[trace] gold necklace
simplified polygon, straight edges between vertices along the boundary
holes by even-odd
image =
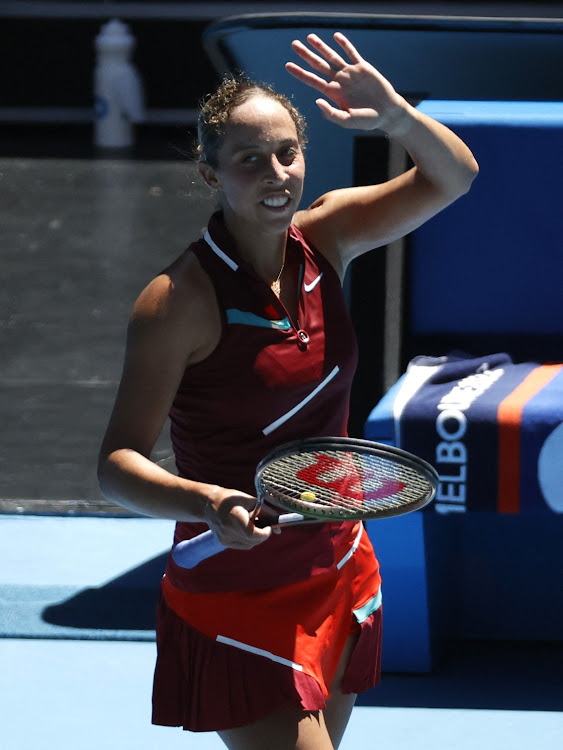
[[[278,298],[280,296],[281,288],[281,282],[280,280],[285,266],[286,252],[286,248],[284,248],[284,252],[281,267],[277,277],[272,284],[272,289]]]

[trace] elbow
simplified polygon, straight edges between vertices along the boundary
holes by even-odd
[[[109,453],[102,448],[98,456],[97,471],[97,480],[99,489],[105,499],[111,502],[119,503],[119,495],[118,491],[119,483],[118,474],[115,460],[115,456]]]
[[[479,173],[479,166],[474,157],[471,154],[460,166],[457,183],[457,193],[456,197],[460,197],[469,191],[473,182]]]
[[[471,157],[464,166],[464,189],[462,195],[468,192],[473,182],[479,173],[479,167],[478,163],[472,155]]]
[[[444,197],[448,205],[469,192],[473,182],[479,173],[479,166],[475,159],[471,159],[461,164],[454,178],[444,188]]]
[[[107,454],[101,451],[98,457],[97,470],[97,479],[99,490],[106,499],[110,500],[111,498],[109,475],[109,460]]]

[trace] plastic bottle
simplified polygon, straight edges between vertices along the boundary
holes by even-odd
[[[134,124],[142,121],[145,116],[144,95],[142,82],[139,74],[130,58],[136,42],[127,25],[115,19],[103,25],[95,41],[97,56],[94,79],[95,118],[94,139],[97,146],[103,148],[128,148],[134,144]]]

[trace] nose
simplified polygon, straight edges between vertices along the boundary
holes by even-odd
[[[265,178],[267,183],[272,184],[279,184],[284,183],[287,177],[284,166],[277,157],[276,155],[273,155],[269,161]]]

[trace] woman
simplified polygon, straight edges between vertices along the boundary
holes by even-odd
[[[358,692],[372,687],[379,678],[381,608],[378,564],[367,536],[355,522],[319,524],[276,532],[254,525],[253,475],[257,461],[273,446],[302,436],[346,434],[349,391],[356,360],[355,342],[340,287],[348,264],[355,257],[410,232],[467,191],[478,169],[469,149],[448,129],[412,108],[342,34],[334,34],[340,53],[314,35],[291,45],[309,69],[287,62],[288,72],[324,96],[316,102],[325,117],[337,125],[363,130],[380,129],[406,147],[415,167],[385,184],[336,190],[319,197],[307,210],[298,210],[305,176],[303,120],[288,101],[271,90],[245,81],[226,81],[201,109],[199,173],[217,194],[221,211],[212,216],[206,234],[144,289],[132,311],[122,381],[100,455],[99,484],[107,498],[147,515],[176,520],[175,543],[210,528],[228,550],[188,571],[177,567],[170,558],[163,581],[157,628],[158,653],[153,700],[153,722],[196,730],[217,730],[228,748],[326,750],[338,747]],[[149,459],[168,414],[179,476],[170,474]]]

